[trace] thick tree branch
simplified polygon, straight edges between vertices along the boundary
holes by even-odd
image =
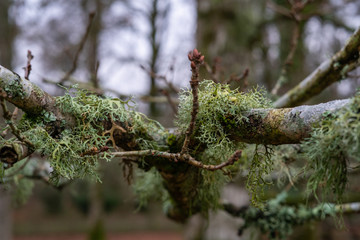
[[[347,73],[356,68],[359,64],[360,32],[360,28],[358,28],[353,35],[349,39],[344,47],[331,58],[324,62],[307,77],[295,87],[289,91],[276,101],[274,105],[278,108],[285,107],[290,107],[298,105],[308,100],[312,97],[317,95],[327,87],[333,83],[340,80],[345,78]]]
[[[241,141],[249,143],[278,144],[298,143],[310,135],[313,125],[323,118],[323,113],[330,111],[335,111],[345,106],[349,100],[340,100],[312,106],[302,106],[294,108],[274,109],[255,109],[241,114],[249,120],[230,127],[232,128],[228,130],[230,138],[236,141]],[[71,119],[71,116],[64,116],[56,105],[56,99],[40,89],[35,84],[23,79],[16,74],[0,66],[0,88],[5,99],[29,114],[41,115],[43,111],[48,111],[53,113],[57,119]],[[67,124],[71,124],[71,121],[66,120]],[[225,116],[230,119],[233,116]],[[137,149],[126,149],[129,150],[139,150]]]
[[[0,65],[0,95],[6,100],[10,102],[25,112],[30,115],[41,115],[45,112],[49,112],[53,114],[56,118],[56,122],[58,123],[64,120],[70,125],[73,121],[72,116],[63,114],[56,106],[56,99],[45,92],[33,83],[20,77],[19,75],[7,69]]]
[[[196,198],[197,189],[203,180],[199,172],[201,168],[212,171],[217,170],[232,164],[237,160],[241,152],[237,151],[229,160],[217,165],[205,165],[186,152],[181,153],[184,132],[175,136],[175,143],[170,144],[164,141],[171,134],[166,132],[160,126],[158,130],[161,138],[153,137],[145,126],[141,133],[141,137],[127,130],[132,126],[131,118],[128,122],[113,122],[105,117],[104,122],[105,130],[112,129],[114,123],[125,130],[113,132],[112,137],[116,146],[130,152],[112,153],[117,156],[143,156],[146,164],[144,168],[154,166],[164,179],[164,184],[174,202],[174,208],[167,213],[171,218],[180,221],[184,221],[191,215],[200,211],[201,206],[192,203],[191,199]],[[313,125],[323,118],[323,113],[337,110],[348,104],[349,100],[341,100],[313,106],[305,106],[283,109],[255,109],[242,113],[243,117],[247,118],[247,121],[237,123],[227,129],[229,138],[235,141],[241,141],[249,143],[277,144],[298,143],[310,135]],[[57,120],[66,119],[72,120],[72,116],[64,116],[56,104],[56,99],[43,91],[32,83],[21,78],[16,74],[0,66],[0,85],[2,96],[5,100],[9,101],[29,114],[40,116],[46,111],[53,113]],[[0,161],[14,163],[32,153],[25,144],[16,142],[11,144],[6,143],[0,147]],[[148,150],[142,151],[135,139],[144,138],[156,141],[166,149],[172,149],[172,152]],[[93,150],[82,154],[97,154],[102,152]],[[235,117],[227,114],[224,118],[231,118]],[[66,121],[67,124],[71,127],[71,121]],[[195,129],[193,134],[197,134]]]
[[[275,145],[286,144],[299,143],[306,138],[310,136],[313,127],[320,123],[320,122],[324,117],[324,113],[331,112],[335,112],[349,103],[349,100],[336,100],[326,103],[309,106],[306,105],[292,108],[270,109],[254,109],[242,114],[247,118],[242,123],[228,130],[230,134],[230,138],[234,140],[248,143],[269,144]]]

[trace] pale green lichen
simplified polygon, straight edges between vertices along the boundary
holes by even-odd
[[[199,110],[196,119],[195,139],[205,146],[205,150],[198,156],[204,164],[218,164],[225,161],[238,149],[242,149],[246,146],[242,143],[231,141],[229,137],[229,131],[248,119],[241,113],[254,108],[266,108],[271,106],[270,100],[265,97],[265,91],[259,88],[248,92],[241,92],[237,89],[231,90],[229,86],[215,83],[213,81],[205,80],[200,83],[198,92]],[[204,180],[199,188],[198,201],[204,201],[203,207],[209,209],[215,209],[218,207],[219,191],[223,185],[229,178],[220,172],[215,173],[207,171],[201,170],[201,173]],[[253,196],[254,204],[259,200],[258,193],[259,187],[255,187],[263,181],[262,174],[266,174],[270,171],[267,166],[271,166],[270,161],[257,161],[260,152],[254,158],[250,171],[248,184],[248,188]],[[184,90],[180,96],[180,103],[178,117],[176,123],[180,130],[185,132],[190,123],[193,100],[190,90]]]
[[[360,161],[360,96],[358,93],[351,101],[349,105],[334,113],[329,113],[319,126],[314,129],[310,138],[303,142],[301,146],[305,156],[308,160],[307,171],[311,174],[307,184],[309,193],[313,193],[317,196],[317,191],[321,185],[322,191],[322,196],[334,196],[338,202],[341,202],[342,198],[347,182],[347,166],[350,161]]]
[[[269,239],[286,239],[293,231],[294,227],[316,220],[321,220],[328,216],[334,216],[336,212],[336,207],[332,204],[321,204],[313,208],[310,208],[304,205],[300,204],[297,206],[291,206],[284,204],[285,201],[288,195],[286,192],[282,192],[274,199],[268,201],[263,210],[257,208],[251,207],[248,208],[244,211],[239,212],[237,215],[244,219],[245,223],[239,230],[240,235],[244,229],[251,227],[256,227],[263,233],[268,235]]]
[[[56,182],[63,178],[69,179],[89,177],[97,177],[97,168],[100,157],[105,160],[109,160],[113,157],[106,152],[99,155],[85,154],[93,149],[99,149],[107,145],[110,136],[103,136],[104,128],[103,121],[111,119],[115,121],[131,123],[130,131],[140,137],[137,140],[141,149],[158,149],[160,148],[154,139],[146,134],[149,132],[153,134],[155,138],[160,138],[161,133],[159,125],[154,121],[147,120],[143,115],[132,110],[128,103],[119,99],[105,98],[100,97],[83,90],[77,89],[73,94],[67,93],[63,96],[57,98],[56,103],[63,113],[68,113],[72,115],[75,120],[74,126],[67,128],[56,134],[52,133],[47,127],[47,123],[54,121],[56,117],[51,113],[43,112],[41,117],[33,118],[27,115],[20,121],[20,128],[25,136],[33,143],[38,152],[43,155],[47,156],[53,170],[52,175],[52,179]]]
[[[136,179],[134,184],[133,189],[137,197],[138,203],[139,208],[147,207],[150,200],[161,200],[163,203],[163,208],[164,212],[167,212],[167,208],[171,205],[171,200],[168,192],[165,190],[163,180],[159,172],[154,168],[153,168],[147,172],[141,171],[136,171]]]

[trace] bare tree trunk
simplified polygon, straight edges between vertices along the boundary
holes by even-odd
[[[12,238],[12,219],[11,202],[11,198],[9,192],[2,186],[0,186],[0,239],[3,240],[11,240]]]

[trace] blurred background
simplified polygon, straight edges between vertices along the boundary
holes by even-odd
[[[138,109],[167,127],[174,127],[173,122],[176,115],[177,94],[180,88],[186,88],[191,74],[187,54],[195,47],[204,54],[206,63],[202,71],[202,78],[222,82],[235,80],[232,86],[247,89],[257,85],[265,87],[274,100],[301,81],[322,62],[333,55],[360,24],[360,2],[356,0],[316,0],[310,1],[286,0],[77,0],[0,0],[0,64],[20,74],[24,73],[29,49],[33,55],[30,79],[52,95],[62,95],[65,90],[56,84],[68,87],[75,84],[99,94],[127,99],[133,97]],[[204,221],[197,215],[184,226],[169,221],[162,212],[161,202],[151,201],[145,206],[140,205],[123,175],[127,168],[115,161],[101,165],[102,183],[84,180],[76,180],[58,190],[40,180],[18,181],[12,191],[0,190],[0,239],[59,239],[240,239],[235,232],[242,220],[234,220],[222,212],[210,215],[210,221]],[[360,239],[360,232],[358,216],[346,217],[347,231],[339,231],[332,220],[305,226],[294,234],[293,239],[314,239]],[[359,73],[354,71],[343,80],[334,84],[308,103],[316,103],[353,96],[360,83]],[[224,189],[224,197],[240,205],[247,205],[249,200],[241,178]],[[46,161],[39,156],[33,156],[35,161],[46,169]],[[248,239],[251,234],[247,233],[241,239]],[[302,9],[297,8],[297,3],[304,4]]]

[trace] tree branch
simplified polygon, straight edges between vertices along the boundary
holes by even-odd
[[[306,105],[292,108],[270,109],[254,109],[242,114],[247,120],[243,120],[243,122],[228,130],[232,140],[250,143],[267,144],[277,145],[299,143],[306,138],[310,136],[313,127],[323,119],[326,112],[334,112],[344,107],[349,103],[349,100],[336,100],[325,103],[309,106]]]
[[[167,213],[172,219],[183,222],[191,215],[201,210],[200,204],[194,204],[190,202],[203,180],[199,171],[203,169],[214,171],[232,164],[239,158],[241,151],[237,151],[226,161],[218,165],[205,165],[186,152],[181,152],[183,137],[183,133],[175,134],[174,142],[170,143],[165,140],[171,135],[161,127],[157,129],[151,129],[143,128],[139,136],[126,130],[112,134],[116,145],[129,152],[120,153],[116,152],[112,154],[121,157],[137,156],[144,155],[145,168],[155,166],[163,178],[165,187],[174,201],[174,208]],[[255,109],[242,113],[243,118],[248,119],[231,126],[226,129],[229,138],[234,141],[241,141],[249,143],[278,144],[297,143],[309,136],[313,125],[323,118],[323,113],[337,110],[348,104],[349,100],[341,100],[313,106],[303,106],[294,108],[278,109]],[[2,96],[5,100],[9,101],[29,114],[42,116],[44,110],[52,112],[58,120],[67,118],[71,120],[73,116],[65,116],[56,104],[56,99],[43,91],[31,82],[23,79],[16,74],[0,66],[0,85]],[[14,163],[32,153],[24,143],[13,142],[5,143],[0,148],[0,161]],[[165,149],[161,151],[151,150],[140,151],[136,138],[145,138],[156,142]],[[114,123],[125,129],[132,128],[131,118],[126,122],[118,122]],[[104,122],[105,130],[111,129],[111,119],[105,117]],[[92,149],[82,154],[100,154],[101,149]],[[226,113],[222,118],[234,118]],[[66,121],[70,129],[72,121]],[[161,135],[161,138],[154,136],[150,134]],[[200,148],[196,154],[205,150]],[[170,148],[173,152],[165,152]],[[224,108],[224,113],[229,112]]]
[[[345,78],[347,73],[354,69],[358,66],[359,62],[360,33],[360,28],[358,28],[353,35],[349,39],[344,47],[331,58],[324,62],[307,77],[295,87],[289,91],[276,101],[274,105],[278,108],[283,107],[289,107],[298,105],[308,100],[322,91],[327,87],[333,83],[340,80]]]
[[[68,124],[72,125],[73,121],[72,116],[63,114],[56,106],[56,99],[45,92],[33,83],[20,77],[19,75],[7,69],[0,65],[0,96],[25,112],[30,115],[40,115],[44,111],[52,113],[56,118],[56,122],[59,123],[64,119]]]

